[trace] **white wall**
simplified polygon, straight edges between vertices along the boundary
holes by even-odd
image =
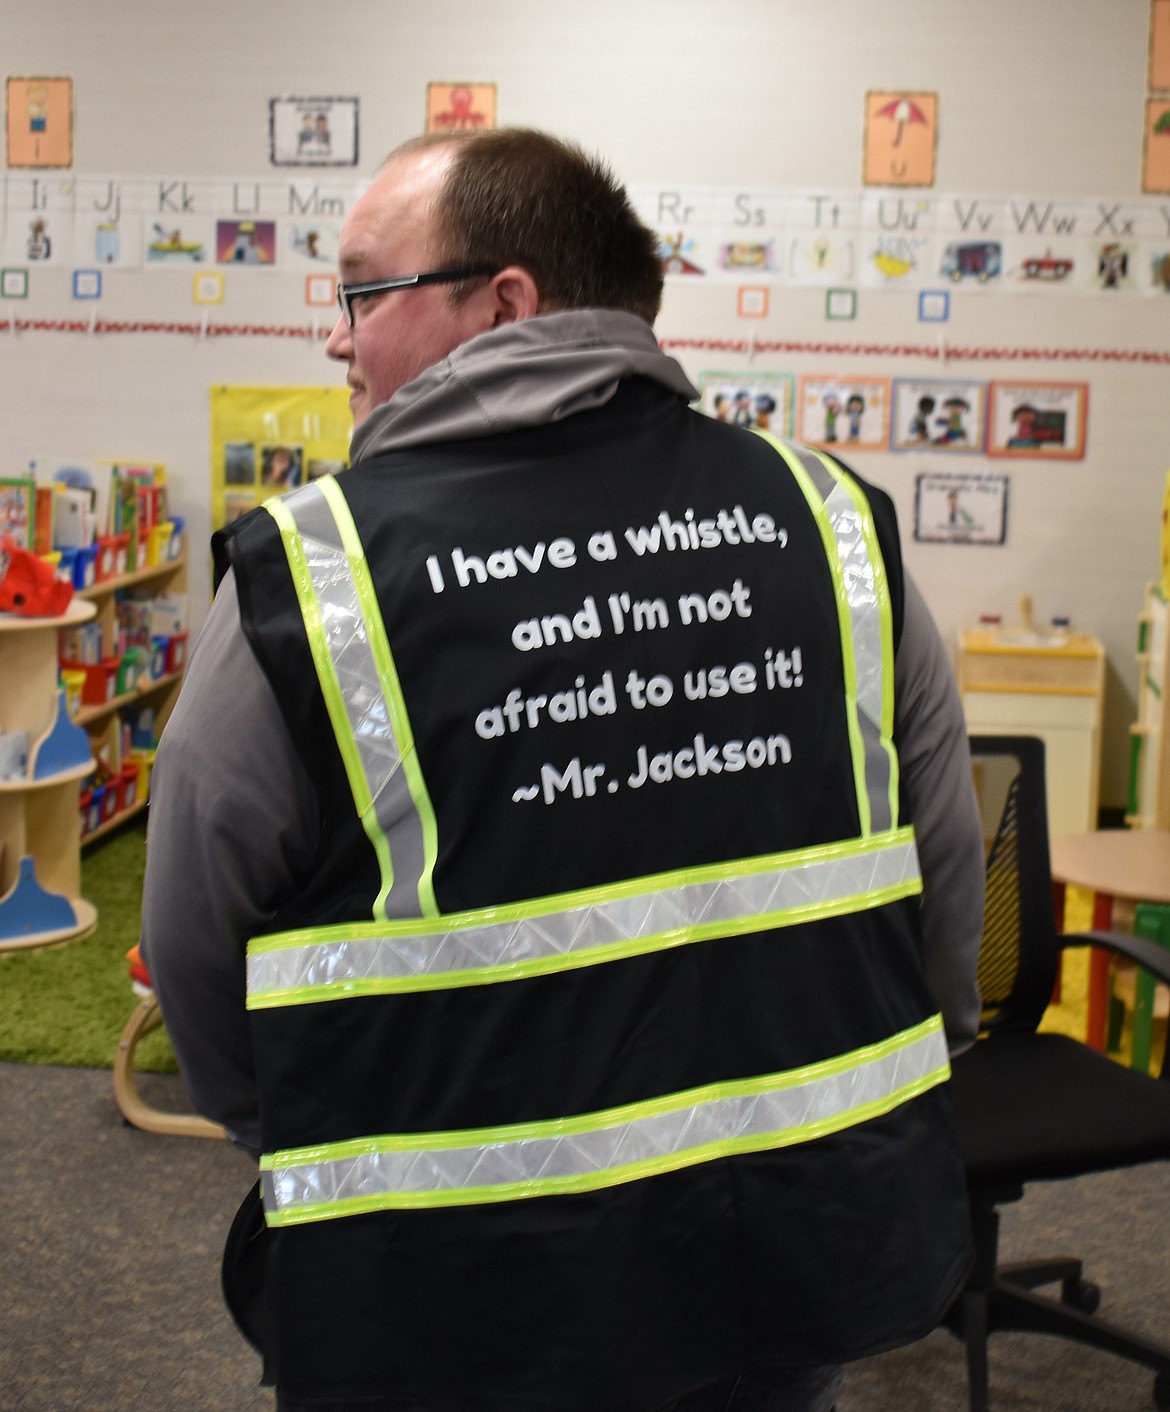
[[[71,75],[75,88],[75,176],[268,178],[268,98],[284,94],[361,98],[361,179],[394,144],[421,130],[428,80],[496,81],[501,122],[541,125],[602,152],[631,184],[858,189],[864,92],[876,88],[934,90],[941,100],[936,191],[1123,199],[1138,196],[1149,0],[906,0],[894,7],[863,0],[744,0],[723,9],[695,0],[595,0],[586,6],[543,0],[437,0],[428,6],[391,0],[258,0],[249,7],[223,1],[121,0],[111,6],[0,0],[6,75]],[[1170,457],[1170,370],[1166,365],[1047,361],[1027,364],[1028,376],[1090,383],[1089,449],[1084,461],[979,463],[1012,476],[1008,543],[1000,549],[925,546],[912,542],[914,476],[925,467],[913,457],[869,453],[855,465],[897,497],[911,565],[948,640],[985,610],[1013,619],[1020,594],[1031,593],[1039,620],[1060,613],[1104,639],[1110,662],[1102,802],[1124,802],[1128,727],[1135,713],[1134,626],[1146,581],[1157,574],[1160,501]],[[197,546],[210,528],[208,389],[215,384],[340,384],[340,375],[308,341],[268,338],[202,340],[169,334],[0,333],[4,468],[10,474],[39,456],[162,460]],[[1170,305],[1160,299],[956,295],[945,338],[955,346],[1170,349]],[[778,288],[756,337],[897,344],[926,342],[912,296],[863,290],[856,323],[825,324],[823,290]],[[100,312],[108,319],[193,318],[190,272],[108,272]],[[1019,362],[854,361],[808,353],[768,360],[777,371],[973,378],[1020,377]],[[670,287],[659,330],[664,337],[739,337],[732,286]],[[234,285],[215,317],[227,321],[305,323],[302,281],[275,276]],[[68,268],[40,269],[26,305],[0,304],[0,316],[77,317]],[[198,553],[191,583],[198,611],[208,588]],[[692,377],[713,363],[707,354],[682,355]]]

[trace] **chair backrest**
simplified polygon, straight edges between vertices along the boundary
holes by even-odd
[[[1043,741],[1032,737],[971,735],[970,740],[973,774],[982,819],[986,865],[985,916],[978,975],[983,1002],[982,1026],[985,1031],[1036,1028],[1051,998],[1057,974],[1059,950],[1056,934],[1053,889],[1050,868]]]

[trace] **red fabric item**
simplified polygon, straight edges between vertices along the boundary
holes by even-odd
[[[54,617],[63,614],[73,596],[72,584],[57,578],[51,565],[38,556],[19,546],[9,537],[0,537],[0,611],[28,617]]]
[[[129,971],[131,978],[148,987],[152,986],[149,972],[142,961],[137,943],[125,954],[129,964]]]

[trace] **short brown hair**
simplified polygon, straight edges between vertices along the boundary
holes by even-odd
[[[438,133],[408,141],[393,152],[386,163],[419,151],[450,145],[455,151],[433,209],[439,261],[446,266],[519,264],[533,276],[539,291],[542,311],[587,308],[621,309],[655,322],[661,302],[663,275],[657,237],[637,216],[624,189],[606,165],[576,145],[530,128],[506,128],[480,132]],[[475,284],[469,282],[451,290],[456,302],[466,297]]]

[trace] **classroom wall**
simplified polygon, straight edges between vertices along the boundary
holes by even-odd
[[[385,0],[182,3],[124,0],[113,6],[1,0],[6,76],[72,76],[75,108],[74,176],[269,180],[268,99],[281,95],[357,96],[361,102],[360,157],[353,192],[390,147],[421,130],[429,80],[497,82],[500,122],[540,125],[604,153],[619,174],[645,194],[678,187],[859,192],[864,96],[869,89],[916,89],[940,95],[935,192],[1014,195],[1024,199],[1139,200],[1142,122],[1147,85],[1149,0],[905,0],[893,7],[862,0],[744,0],[723,11],[695,0],[597,0],[585,7],[540,0],[443,0],[424,6]],[[1157,575],[1162,492],[1170,462],[1170,364],[1118,359],[1143,350],[1170,352],[1170,308],[1165,297],[1000,296],[955,290],[946,326],[920,324],[914,295],[862,288],[855,322],[826,323],[824,289],[775,287],[767,320],[737,321],[734,284],[672,282],[657,330],[667,341],[788,340],[796,351],[764,355],[684,347],[678,355],[694,379],[711,367],[897,377],[1020,378],[1089,382],[1087,455],[1069,463],[980,462],[980,468],[1011,475],[1007,543],[994,547],[917,544],[912,537],[916,474],[972,466],[872,451],[853,458],[857,469],[893,493],[903,525],[907,559],[948,642],[986,611],[1014,621],[1021,594],[1032,595],[1038,622],[1059,614],[1103,639],[1109,659],[1102,803],[1124,803],[1128,730],[1136,709],[1135,623],[1146,582]],[[314,338],[0,331],[4,473],[19,473],[30,460],[117,458],[165,462],[175,503],[199,547],[211,528],[209,389],[218,385],[342,385]],[[104,320],[195,322],[190,271],[108,271],[100,304]],[[214,319],[235,324],[308,325],[301,277],[233,278]],[[68,267],[37,269],[18,316],[52,321],[79,318]],[[201,620],[209,592],[207,565],[196,551],[191,575],[194,618]],[[976,350],[979,358],[890,352],[925,347]],[[1020,360],[1008,354],[1040,349],[1085,356]],[[0,323],[16,308],[0,300]]]

